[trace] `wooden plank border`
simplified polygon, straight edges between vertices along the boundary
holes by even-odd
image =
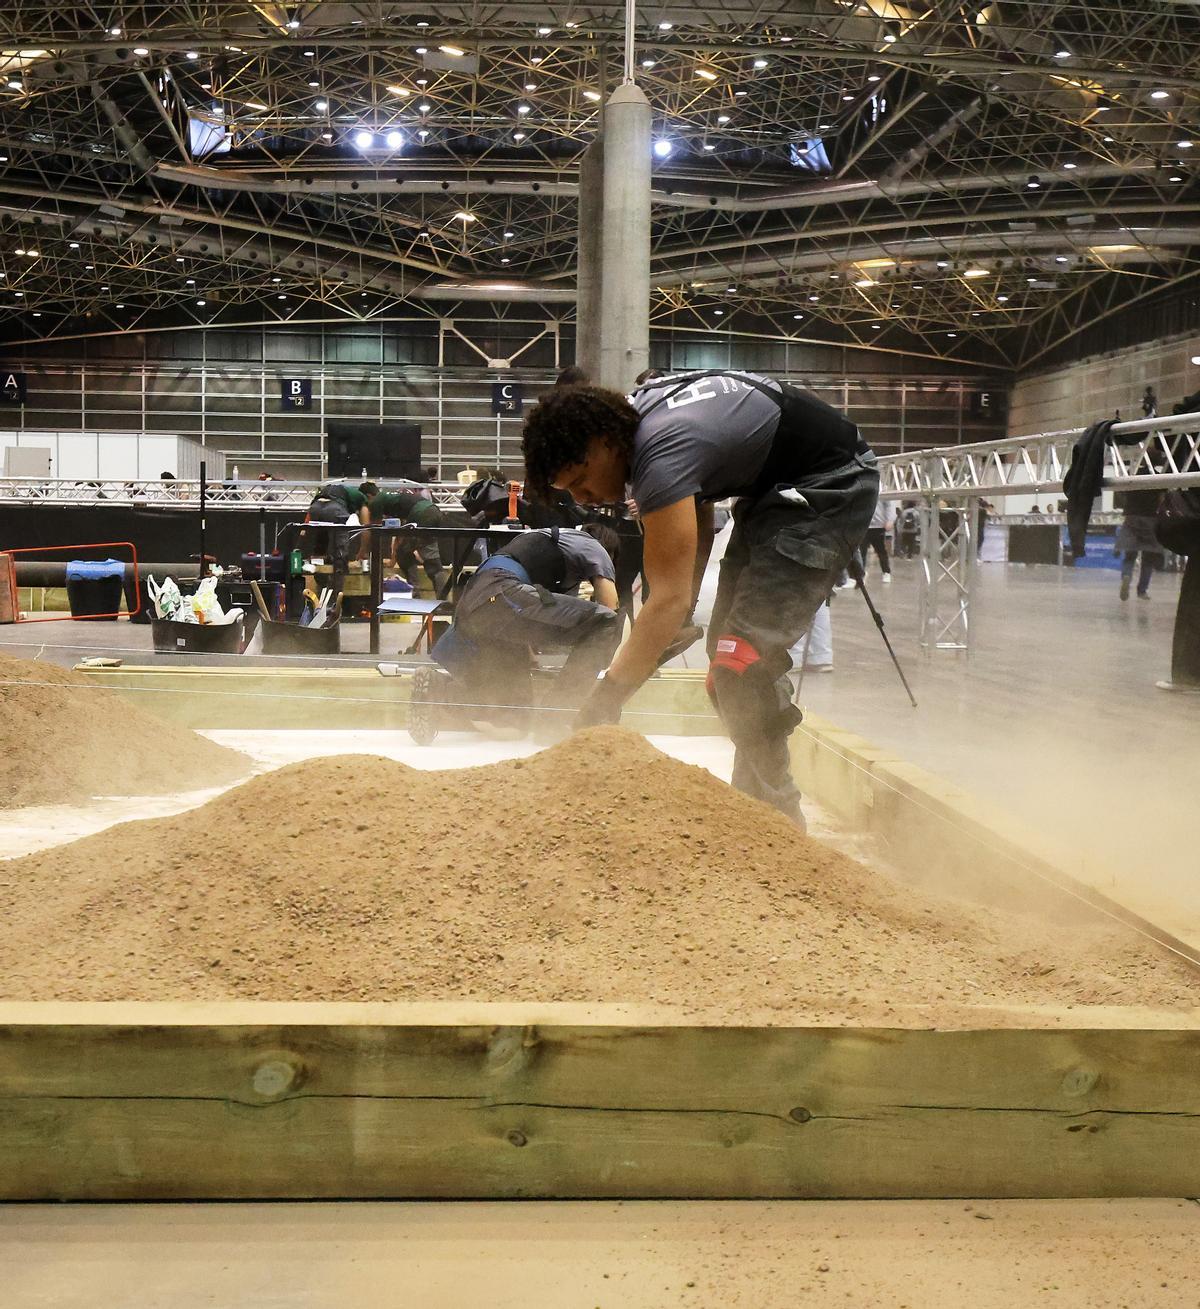
[[[926,1030],[809,1028],[719,1028],[605,1023],[602,1006],[272,1005],[0,1005],[0,1200],[292,1199],[409,1197],[464,1198],[1114,1197],[1200,1195],[1200,1033],[1189,1030]]]

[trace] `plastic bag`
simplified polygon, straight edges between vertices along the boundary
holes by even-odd
[[[159,619],[177,620],[183,603],[181,594],[175,581],[168,576],[161,585],[157,583],[151,574],[147,580],[147,592],[154,607],[155,614]]]
[[[222,625],[227,621],[223,610],[216,595],[217,578],[209,576],[202,579],[196,591],[191,598],[191,608],[195,616],[195,621],[203,625]]]

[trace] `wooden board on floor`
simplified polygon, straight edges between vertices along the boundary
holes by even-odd
[[[1189,1030],[973,1030],[699,1028],[605,1023],[575,1006],[430,1007],[333,1005],[305,1007],[244,1004],[219,1007],[209,1018],[169,1005],[0,1005],[0,1200],[454,1197],[757,1197],[956,1197],[1183,1196],[1200,1194],[1200,1032]]]

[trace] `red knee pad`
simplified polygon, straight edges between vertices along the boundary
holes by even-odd
[[[742,676],[748,669],[761,660],[761,656],[752,644],[743,638],[729,634],[725,634],[718,638],[706,681],[706,690],[711,698],[714,690],[713,676],[716,668],[724,668]]]

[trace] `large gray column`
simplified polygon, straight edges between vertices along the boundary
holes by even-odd
[[[576,334],[575,362],[596,382],[600,377],[600,363],[603,208],[604,198],[603,137],[597,136],[582,156],[579,175]]]
[[[650,281],[651,107],[642,90],[630,83],[616,89],[606,105],[604,135],[604,198],[602,252],[600,383],[621,390],[630,388],[637,374],[648,366]]]

